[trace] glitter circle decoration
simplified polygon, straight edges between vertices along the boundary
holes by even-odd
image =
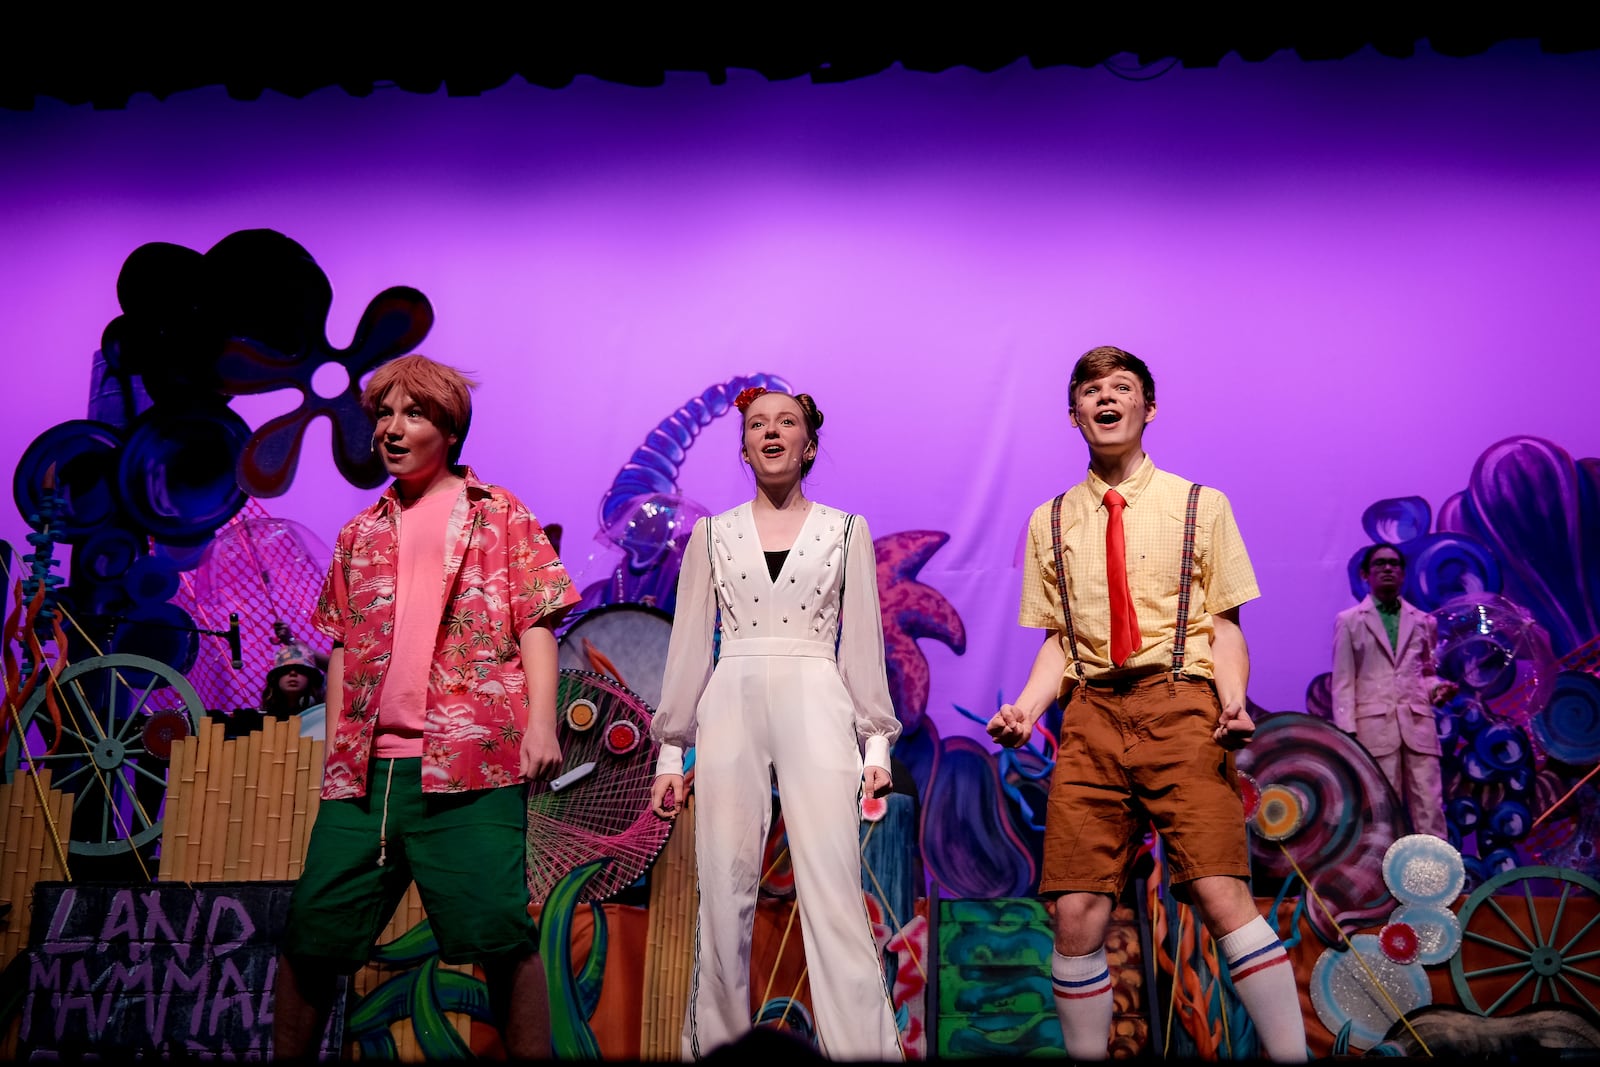
[[[1304,802],[1297,791],[1286,785],[1271,784],[1261,789],[1257,810],[1251,822],[1252,829],[1261,837],[1270,841],[1282,841],[1292,836],[1302,828],[1306,814]]]
[[[579,699],[571,702],[567,707],[564,715],[567,726],[574,731],[582,732],[591,729],[598,720],[598,712],[593,702],[583,699]]]
[[[1428,966],[1446,963],[1456,954],[1461,944],[1461,930],[1456,915],[1445,908],[1433,905],[1407,904],[1394,909],[1389,920],[1390,924],[1403,924],[1411,928],[1417,937],[1418,947],[1416,962]]]
[[[1337,1034],[1349,1023],[1349,1048],[1366,1050],[1379,1043],[1397,1019],[1390,1000],[1403,1015],[1432,1002],[1427,974],[1419,963],[1398,963],[1385,956],[1375,935],[1362,934],[1352,937],[1353,950],[1325,949],[1315,963],[1309,984],[1310,997],[1318,1018],[1331,1033]],[[1383,990],[1374,988],[1374,977]]]
[[[1459,896],[1465,883],[1465,868],[1459,852],[1445,840],[1425,834],[1412,834],[1400,838],[1390,845],[1384,856],[1382,868],[1385,883],[1394,897],[1403,903],[1441,906],[1450,904]]]
[[[642,740],[642,732],[633,721],[625,719],[618,719],[608,724],[605,729],[603,739],[605,749],[615,755],[624,755],[636,749]]]
[[[1417,962],[1420,950],[1420,940],[1415,930],[1408,923],[1391,921],[1380,929],[1378,936],[1379,946],[1385,957],[1396,963],[1407,964]]]

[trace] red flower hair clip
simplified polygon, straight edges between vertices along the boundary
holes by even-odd
[[[764,387],[747,387],[739,392],[734,401],[734,405],[743,414],[752,402],[759,397],[770,391]]]

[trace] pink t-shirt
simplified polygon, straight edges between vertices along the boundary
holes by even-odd
[[[444,568],[450,514],[461,493],[442,492],[427,496],[404,509],[399,520],[399,556],[396,578],[396,607],[390,659],[377,700],[377,725],[374,736],[374,756],[379,759],[422,757],[428,698],[428,677],[433,664],[445,599]]]

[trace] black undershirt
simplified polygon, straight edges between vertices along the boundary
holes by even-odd
[[[766,560],[771,580],[775,582],[779,575],[789,553],[789,550],[775,551],[762,550]]]

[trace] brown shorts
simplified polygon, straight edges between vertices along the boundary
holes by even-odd
[[[1210,682],[1159,674],[1115,686],[1079,685],[1067,704],[1048,801],[1040,895],[1052,896],[1067,892],[1121,893],[1147,828],[1159,832],[1173,885],[1212,875],[1249,877],[1248,846],[1233,757],[1211,739],[1221,707]]]

